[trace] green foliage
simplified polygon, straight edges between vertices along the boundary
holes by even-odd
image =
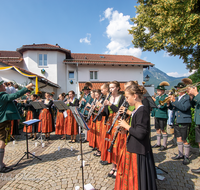
[[[192,147],[198,147],[198,143],[195,142],[195,129],[194,114],[194,108],[191,108],[192,120],[191,126],[188,137],[189,142]]]
[[[200,68],[196,71],[194,71],[196,72],[188,77],[194,82],[192,83],[195,83],[200,82]],[[200,86],[197,86],[198,92],[200,90]]]
[[[200,60],[200,26],[200,0],[138,0],[139,5],[135,7],[137,11],[137,16],[130,20],[135,23],[131,30],[128,32],[133,35],[133,43],[135,47],[139,47],[143,49],[143,51],[152,51],[157,52],[161,50],[165,50],[171,55],[175,56],[177,55],[182,58],[188,69],[190,70],[199,68]]]

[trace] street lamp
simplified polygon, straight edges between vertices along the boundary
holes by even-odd
[[[144,81],[146,82],[149,81],[150,78],[147,74]]]

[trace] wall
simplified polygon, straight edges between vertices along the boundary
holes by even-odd
[[[57,52],[55,51],[26,51],[23,55],[25,66],[24,70],[25,69],[29,70],[29,71],[44,77],[53,82],[57,84],[58,81],[57,76]],[[45,68],[44,66],[40,67],[38,66],[39,58],[39,54],[47,54],[47,65]],[[46,73],[44,75],[41,73],[41,69],[45,69]]]
[[[148,92],[150,96],[153,96],[154,94],[155,89],[154,91],[155,88],[154,85],[150,85],[152,86],[144,86]]]
[[[143,78],[143,67],[135,66],[117,66],[119,65],[111,66],[102,66],[98,65],[94,66],[90,65],[79,65],[78,68],[78,78],[79,82],[91,81],[92,82],[111,81],[116,80],[120,82],[126,82],[132,80],[137,80],[139,84],[142,84]],[[90,80],[90,75],[89,71],[92,70],[97,70],[98,72],[98,80]]]

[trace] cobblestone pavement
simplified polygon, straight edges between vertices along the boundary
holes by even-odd
[[[82,171],[80,167],[81,164],[77,157],[80,153],[80,147],[78,143],[69,144],[68,141],[60,140],[60,136],[52,134],[49,142],[45,142],[45,147],[42,147],[38,141],[38,147],[35,147],[35,141],[29,140],[29,151],[43,160],[41,161],[35,158],[28,159],[25,157],[15,168],[12,172],[5,174],[0,174],[0,188],[8,190],[12,189],[65,189],[70,190],[75,189],[76,186],[82,186]],[[172,135],[169,135],[168,150],[161,152],[157,149],[153,149],[156,166],[168,172],[168,173],[159,174],[165,177],[164,181],[157,180],[158,189],[161,190],[179,189],[187,190],[191,189],[200,190],[200,175],[191,174],[191,168],[195,168],[200,167],[200,157],[198,157],[198,149],[192,149],[191,154],[191,162],[188,166],[183,165],[181,161],[174,161],[170,158],[177,153],[177,147],[174,147],[172,143]],[[107,173],[111,170],[111,165],[103,166],[99,163],[100,158],[94,157],[91,149],[88,145],[88,143],[84,143],[83,146],[84,159],[86,162],[84,169],[84,174],[85,184],[91,183],[97,190],[110,190],[114,189],[115,180],[107,177]],[[22,135],[17,137],[18,139],[15,143],[11,142],[6,146],[5,158],[4,160],[7,166],[14,166],[23,155],[26,150],[26,145],[24,133]],[[156,142],[156,134],[153,126],[152,125],[151,141],[153,146]],[[59,146],[61,150],[57,150]]]

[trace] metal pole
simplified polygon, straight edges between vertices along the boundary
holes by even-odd
[[[81,127],[79,126],[80,142],[80,147],[81,157],[81,161],[82,175],[82,182],[83,190],[84,190],[84,177],[83,164],[83,157],[82,146],[82,142],[81,131]]]

